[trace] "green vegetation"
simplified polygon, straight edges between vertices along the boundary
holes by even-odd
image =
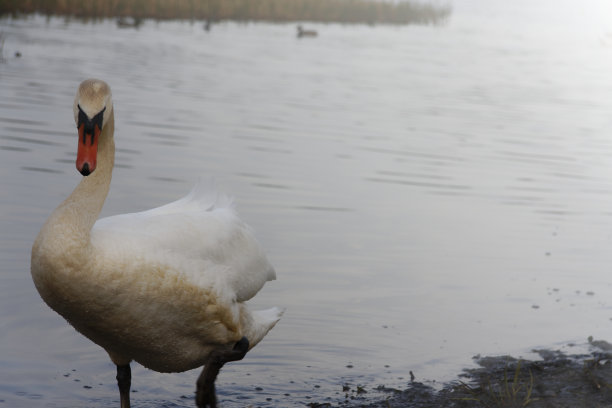
[[[534,383],[533,373],[529,370],[529,379],[524,379],[521,375],[521,361],[519,360],[514,370],[514,376],[510,380],[508,376],[508,367],[504,368],[503,377],[500,381],[495,381],[489,378],[487,384],[480,384],[476,389],[463,382],[460,383],[464,390],[469,396],[456,398],[463,401],[471,401],[479,403],[482,406],[488,408],[501,408],[501,407],[514,408],[525,407],[537,399],[532,399],[532,394]]]
[[[228,20],[239,21],[263,21],[284,22],[301,21],[382,24],[438,24],[446,21],[451,12],[450,6],[412,1],[403,1],[397,2],[369,0],[0,0],[0,16],[8,15],[17,16],[24,14],[40,13],[49,16],[70,16],[88,19],[131,17],[137,19],[150,18],[160,20],[176,19],[218,21]]]

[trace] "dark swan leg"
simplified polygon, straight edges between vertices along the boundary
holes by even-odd
[[[242,339],[237,342],[232,350],[224,352],[214,351],[209,357],[206,362],[203,370],[196,383],[196,404],[198,408],[216,408],[216,404],[215,381],[220,370],[223,366],[226,363],[243,359],[247,352],[249,347],[249,342],[246,337],[242,337]]]
[[[131,370],[129,364],[121,366],[117,365],[117,374],[116,378],[120,392],[120,398],[121,408],[130,408],[130,395],[129,395],[131,383]]]

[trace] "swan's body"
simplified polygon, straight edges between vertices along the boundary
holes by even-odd
[[[41,230],[33,245],[31,271],[36,286],[45,302],[65,318],[80,332],[105,349],[118,367],[126,367],[132,359],[155,371],[177,373],[207,364],[211,356],[232,352],[234,345],[244,338],[248,339],[244,352],[258,343],[280,318],[279,309],[251,313],[243,302],[253,297],[267,281],[275,279],[275,272],[248,227],[239,220],[228,198],[198,186],[187,196],[170,204],[144,212],[113,216],[96,221],[109,189],[114,157],[114,114],[108,86],[103,81],[89,80],[81,84],[75,103],[75,117],[79,131],[79,150],[76,166],[85,176],[72,193],[51,215]],[[129,394],[126,404],[122,390],[122,407],[129,406]],[[90,151],[97,144],[97,154]]]

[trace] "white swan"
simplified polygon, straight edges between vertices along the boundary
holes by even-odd
[[[282,311],[276,308],[252,313],[244,303],[258,292],[266,281],[275,279],[275,272],[249,228],[239,220],[228,197],[198,186],[187,196],[170,204],[144,212],[119,215],[97,220],[109,190],[114,160],[114,115],[110,87],[103,81],[91,79],[80,83],[74,104],[74,111],[79,137],[76,165],[84,177],[67,199],[53,212],[42,228],[32,247],[31,272],[35,285],[44,301],[84,335],[105,349],[116,366],[122,408],[128,408],[131,377],[129,363],[133,360],[153,370],[161,372],[179,372],[205,365],[197,383],[196,402],[199,407],[215,407],[214,381],[224,362],[239,360],[268,333],[280,318]]]

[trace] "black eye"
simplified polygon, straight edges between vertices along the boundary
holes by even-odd
[[[93,123],[95,124],[99,124],[100,129],[102,126],[103,120],[103,116],[106,109],[106,107],[104,107],[92,120]]]
[[[85,124],[86,128],[93,127],[93,125],[98,125],[101,129],[103,121],[103,117],[106,107],[105,107],[97,114],[90,120],[86,113],[82,109],[79,104],[78,106],[77,104],[78,110],[77,128],[78,126],[79,128],[81,124]]]
[[[87,116],[79,105],[77,105],[78,109],[78,115],[77,124],[77,128],[79,128],[82,123],[86,123],[90,121],[89,120]]]

